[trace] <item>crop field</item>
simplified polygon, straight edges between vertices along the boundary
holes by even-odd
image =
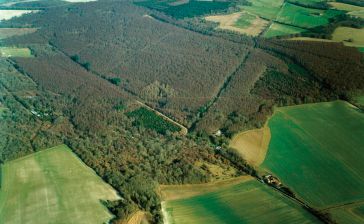
[[[101,204],[100,200],[117,200],[118,196],[112,187],[103,182],[91,169],[84,164],[73,154],[69,148],[64,145],[60,145],[19,159],[7,162],[2,167],[2,181],[0,191],[0,223],[5,223],[9,224],[18,223],[37,223],[35,224],[49,223],[51,219],[53,223],[105,223],[113,217],[106,208]]]
[[[267,152],[270,139],[270,131],[268,127],[262,127],[264,128],[252,130],[240,133],[234,136],[231,141],[229,146],[237,150],[248,163],[255,166],[259,166],[263,162]]]
[[[226,29],[253,36],[255,36],[259,35],[264,28],[268,25],[268,21],[267,21],[256,16],[245,12],[237,12],[239,13],[235,13],[224,15],[220,15],[208,16],[204,18],[207,19],[205,20],[219,23],[218,29]]]
[[[362,152],[364,141],[364,114],[350,104],[342,101],[335,102],[311,104],[290,107],[278,108],[269,122],[271,133],[271,139],[268,152],[265,160],[261,167],[279,177],[283,183],[291,188],[301,198],[314,207],[324,209],[343,204],[364,200],[364,168],[362,164],[364,157]]]
[[[25,48],[7,47],[0,47],[0,56],[3,57],[32,57],[32,56],[31,52],[29,48]]]
[[[360,47],[364,47],[364,28],[360,29],[353,28],[347,27],[337,27],[332,35],[332,39],[333,41],[342,42],[346,45],[349,46]]]
[[[358,16],[356,17],[364,18],[364,7],[357,6],[343,3],[337,2],[330,2],[329,4],[334,8],[340,10],[346,11],[349,15]]]
[[[306,31],[305,29],[296,27],[294,26],[285,25],[277,23],[273,23],[267,31],[267,32],[264,33],[264,37],[269,38],[277,36],[282,36],[292,34],[301,33]]]
[[[255,180],[246,180],[239,183],[224,187],[222,187],[218,190],[187,198],[174,200],[169,200],[162,203],[162,209],[165,215],[166,223],[182,224],[187,223],[203,224],[207,223],[211,224],[218,223],[305,223],[317,223],[316,219],[307,212],[276,191],[265,185]]]
[[[352,205],[348,205],[330,210],[329,210],[335,220],[336,221],[341,224],[360,224],[364,222],[364,203],[356,203]]]
[[[336,10],[322,10],[310,8],[303,7],[288,3],[285,3],[282,9],[277,17],[277,21],[287,24],[297,26],[303,28],[310,28],[319,26],[324,25],[329,23],[329,19],[338,15],[343,12]]]
[[[280,10],[281,7],[284,1],[282,0],[277,0],[273,1],[269,0],[255,0],[253,1],[249,1],[253,4],[250,6],[241,6],[244,10],[251,13],[255,15],[257,15],[263,18],[271,20],[275,19]]]

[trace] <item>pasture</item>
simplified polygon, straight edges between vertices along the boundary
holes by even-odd
[[[5,223],[9,224],[18,223],[38,224],[47,223],[77,223],[81,224],[104,223],[108,222],[112,217],[108,210],[101,204],[100,200],[116,200],[119,198],[113,188],[108,185],[80,160],[71,151],[66,145],[61,145],[56,147],[41,151],[19,159],[7,162],[2,167],[2,182],[0,190],[0,223]]]
[[[267,155],[261,167],[267,171],[279,177],[284,184],[292,189],[298,196],[315,208],[323,209],[343,204],[364,200],[364,168],[362,164],[364,160],[363,148],[364,140],[364,114],[355,107],[345,101],[334,101],[336,102],[320,103],[278,108],[269,121],[269,125],[271,132],[271,139]]]
[[[268,21],[262,19],[254,15],[250,14],[246,12],[236,12],[238,13],[234,13],[225,15],[220,15],[208,16],[204,18],[207,19],[205,20],[214,22],[219,23],[218,29],[224,29],[234,31],[252,36],[256,36],[260,34],[263,29],[268,25]]]
[[[259,166],[263,162],[267,152],[269,143],[271,138],[269,129],[266,125],[265,127],[240,133],[234,136],[230,142],[229,147],[236,149],[239,154],[250,164],[255,166]]]
[[[336,221],[341,224],[359,224],[364,223],[364,204],[363,202],[361,203],[356,203],[336,208],[329,210],[333,217],[335,221]]]
[[[364,47],[364,28],[360,29],[353,28],[347,27],[337,27],[332,35],[332,39],[333,41],[342,42],[346,45],[349,46],[360,47]]]
[[[310,8],[303,7],[288,3],[285,3],[282,8],[280,12],[277,16],[277,21],[286,24],[296,26],[302,28],[310,28],[325,25],[329,23],[329,19],[334,17],[342,13],[341,11],[337,10],[322,10]]]
[[[24,14],[33,13],[38,11],[36,10],[0,10],[0,23],[2,19],[3,20],[8,20],[14,17],[18,17],[23,15]]]
[[[25,48],[7,47],[0,47],[0,57],[32,57],[32,56],[31,52],[29,48]]]
[[[331,7],[335,8],[336,9],[345,11],[350,15],[356,16],[357,17],[364,18],[364,7],[357,6],[343,3],[337,2],[330,2]]]
[[[218,223],[283,223],[318,223],[318,221],[313,217],[308,212],[292,202],[290,200],[271,188],[253,179],[243,180],[242,182],[223,187],[214,191],[191,197],[180,199],[163,201],[162,208],[165,218],[165,223],[174,224],[182,224],[186,223],[203,224],[207,223],[211,224]]]
[[[285,25],[277,23],[272,23],[268,30],[265,32],[263,36],[267,38],[269,38],[279,36],[283,36],[293,34],[301,33],[306,31],[305,29],[287,25]]]
[[[250,6],[241,6],[244,10],[250,13],[258,16],[262,18],[270,20],[274,20],[279,12],[284,1],[282,0],[277,0],[273,1],[269,0],[255,0],[253,1],[249,1],[253,4]]]

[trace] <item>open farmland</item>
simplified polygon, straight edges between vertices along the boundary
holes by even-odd
[[[338,2],[330,2],[329,4],[334,8],[340,10],[346,11],[349,15],[352,15],[357,17],[364,18],[364,7],[347,4]]]
[[[364,167],[361,165],[364,158],[362,151],[364,142],[364,114],[359,111],[350,104],[342,101],[337,101],[333,102],[303,105],[299,106],[285,107],[277,109],[273,116],[269,121],[269,126],[271,130],[271,140],[266,158],[261,167],[279,177],[285,185],[289,186],[297,195],[312,206],[317,208],[324,209],[343,204],[364,200]]]
[[[0,56],[3,57],[32,57],[32,56],[31,52],[29,48],[25,48],[7,47],[0,47]]]
[[[242,8],[248,12],[252,13],[252,14],[260,16],[262,18],[270,20],[274,20],[279,12],[284,1],[282,0],[270,1],[272,0],[256,0],[252,1],[249,1],[253,4],[250,6],[242,6]]]
[[[266,126],[260,129],[255,129],[240,133],[234,136],[231,141],[229,146],[237,150],[248,163],[255,166],[259,166],[263,162],[267,152],[269,143],[271,137],[269,128]]]
[[[333,41],[342,42],[347,46],[364,47],[364,28],[360,29],[358,29],[347,27],[338,27],[334,32],[332,35],[332,39]]]
[[[33,13],[38,11],[36,10],[0,10],[0,21],[3,20],[8,20],[14,17],[18,17],[23,15],[24,14]]]
[[[162,203],[163,210],[165,215],[165,223],[177,224],[190,223],[200,224],[208,223],[212,224],[217,223],[317,223],[316,219],[300,207],[269,187],[255,180],[250,179],[224,187],[214,191],[199,195],[175,200],[168,200]]]
[[[310,28],[324,25],[329,23],[329,19],[335,17],[343,12],[336,10],[322,10],[310,8],[303,7],[288,3],[285,3],[277,17],[277,21],[282,23],[291,25],[296,26],[302,28]]]
[[[9,224],[18,223],[34,223],[39,224],[52,222],[53,223],[104,223],[113,217],[106,208],[101,204],[100,200],[114,200],[118,199],[116,192],[100,178],[88,167],[84,164],[64,145],[60,145],[19,159],[7,162],[2,167],[2,182],[0,192],[0,223],[5,223]]]
[[[225,15],[220,15],[208,16],[204,18],[207,19],[205,20],[219,23],[218,29],[226,29],[253,36],[258,36],[267,25],[268,23],[269,22],[256,16],[245,12],[236,12],[238,13],[234,13]]]
[[[283,36],[293,34],[301,33],[306,31],[305,29],[293,26],[281,24],[279,23],[272,23],[268,30],[264,33],[264,37],[269,38],[277,36]]]

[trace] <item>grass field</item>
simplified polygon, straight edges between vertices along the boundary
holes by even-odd
[[[262,127],[264,128],[252,130],[240,133],[234,136],[230,142],[229,146],[237,150],[248,163],[255,166],[259,166],[263,162],[267,152],[269,143],[271,138],[270,131],[268,127]]]
[[[255,180],[247,180],[233,185],[222,187],[218,190],[200,195],[182,199],[166,201],[162,203],[162,209],[165,216],[165,223],[171,224],[173,223],[177,224],[192,223],[197,224],[234,223],[238,223],[242,224],[247,223],[314,223],[318,222],[307,212],[276,191],[265,185]]]
[[[330,18],[335,17],[343,12],[336,10],[322,10],[310,8],[303,7],[288,3],[285,3],[282,9],[277,17],[277,21],[286,24],[297,26],[303,28],[310,28],[328,24]]]
[[[333,102],[302,105],[282,108],[278,108],[269,122],[269,126],[271,130],[271,139],[268,152],[265,160],[261,167],[279,177],[285,185],[289,186],[298,196],[302,198],[312,206],[319,208],[325,208],[351,202],[359,201],[364,199],[364,167],[362,164],[364,160],[363,148],[364,140],[364,114],[350,104],[342,101],[337,101]]]
[[[305,32],[306,30],[304,29],[292,26],[280,24],[278,23],[273,23],[267,31],[267,32],[264,33],[264,37],[269,38],[277,36],[282,36],[291,34],[295,34]]]
[[[29,48],[25,48],[7,47],[0,47],[0,56],[3,57],[32,57],[32,56],[31,52]]]
[[[333,217],[338,223],[343,224],[359,224],[364,223],[364,202],[362,203],[355,204],[353,205],[349,205],[330,210],[329,210]]]
[[[204,18],[207,19],[205,20],[219,23],[218,29],[223,29],[230,30],[249,35],[254,36],[256,36],[260,34],[264,28],[268,25],[268,21],[262,19],[254,15],[244,12],[236,12],[238,13],[234,13],[225,15],[220,15],[208,16]]]
[[[89,224],[93,223],[97,224],[106,222],[113,217],[101,203],[100,200],[116,200],[118,197],[114,189],[105,183],[88,167],[77,158],[66,145],[62,145],[49,149],[15,160],[7,162],[2,166],[2,183],[0,191],[0,223],[12,224],[17,223],[39,224],[46,223],[85,223]]]
[[[360,47],[364,47],[364,28],[360,29],[358,29],[347,27],[337,27],[332,35],[332,39],[333,41],[342,42],[346,45],[349,46]]]
[[[8,20],[14,17],[18,17],[24,14],[33,13],[38,11],[36,10],[0,10],[0,21],[3,20]]]
[[[271,20],[274,20],[279,12],[282,5],[284,1],[282,0],[273,0],[275,1],[269,0],[251,0],[252,5],[250,6],[241,6],[244,10],[252,14],[257,15],[263,18]]]
[[[334,8],[340,10],[346,11],[348,14],[362,18],[364,18],[364,7],[356,6],[348,4],[337,2],[330,2],[329,4]]]

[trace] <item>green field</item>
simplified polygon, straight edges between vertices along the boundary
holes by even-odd
[[[364,7],[357,6],[343,3],[337,2],[331,2],[330,4],[333,8],[345,11],[350,15],[362,18],[364,18]]]
[[[32,57],[32,56],[31,52],[29,48],[25,48],[7,47],[0,47],[0,57]]]
[[[279,177],[285,185],[289,186],[298,196],[316,208],[328,208],[328,207],[357,201],[364,200],[364,166],[362,165],[364,160],[363,148],[364,142],[364,114],[350,104],[342,101],[335,101],[335,102],[312,104],[280,108],[276,110],[273,116],[269,121],[269,126],[271,130],[271,140],[266,158],[261,167]]]
[[[221,188],[220,190],[184,199],[179,199],[165,202],[163,205],[164,210],[167,215],[167,223],[184,224],[188,224],[192,223],[196,224],[233,223],[241,223],[239,224],[249,223],[316,223],[316,219],[300,207],[292,202],[288,199],[269,187],[255,180],[252,180],[234,185]]]
[[[336,10],[322,10],[310,8],[303,7],[288,3],[285,3],[282,9],[277,17],[277,21],[286,24],[297,26],[303,28],[310,28],[325,25],[329,23],[329,19],[335,17],[343,12]]]
[[[363,203],[358,205],[357,204],[351,205],[346,206],[335,209],[330,210],[330,211],[333,215],[333,217],[338,223],[343,224],[359,224],[364,223],[364,205]]]
[[[342,42],[346,45],[360,48],[360,47],[364,47],[364,28],[360,29],[353,28],[349,27],[340,27],[336,28],[332,35],[332,39],[333,41]]]
[[[15,160],[7,162],[2,166],[2,182],[0,192],[0,223],[12,224],[15,223],[32,223],[36,224],[49,223],[82,223],[89,224],[93,223],[97,224],[106,222],[113,217],[101,203],[100,200],[114,200],[118,199],[116,192],[99,177],[88,167],[75,156],[68,147],[62,145],[49,149]]]
[[[293,34],[301,33],[307,31],[304,29],[292,26],[280,24],[278,23],[273,23],[267,31],[267,32],[264,33],[264,37],[269,38],[279,36],[283,36]]]
[[[267,19],[274,20],[279,12],[282,5],[284,1],[282,0],[273,0],[275,1],[269,0],[251,0],[249,1],[253,4],[250,6],[241,6],[244,10],[253,14],[261,17]]]

